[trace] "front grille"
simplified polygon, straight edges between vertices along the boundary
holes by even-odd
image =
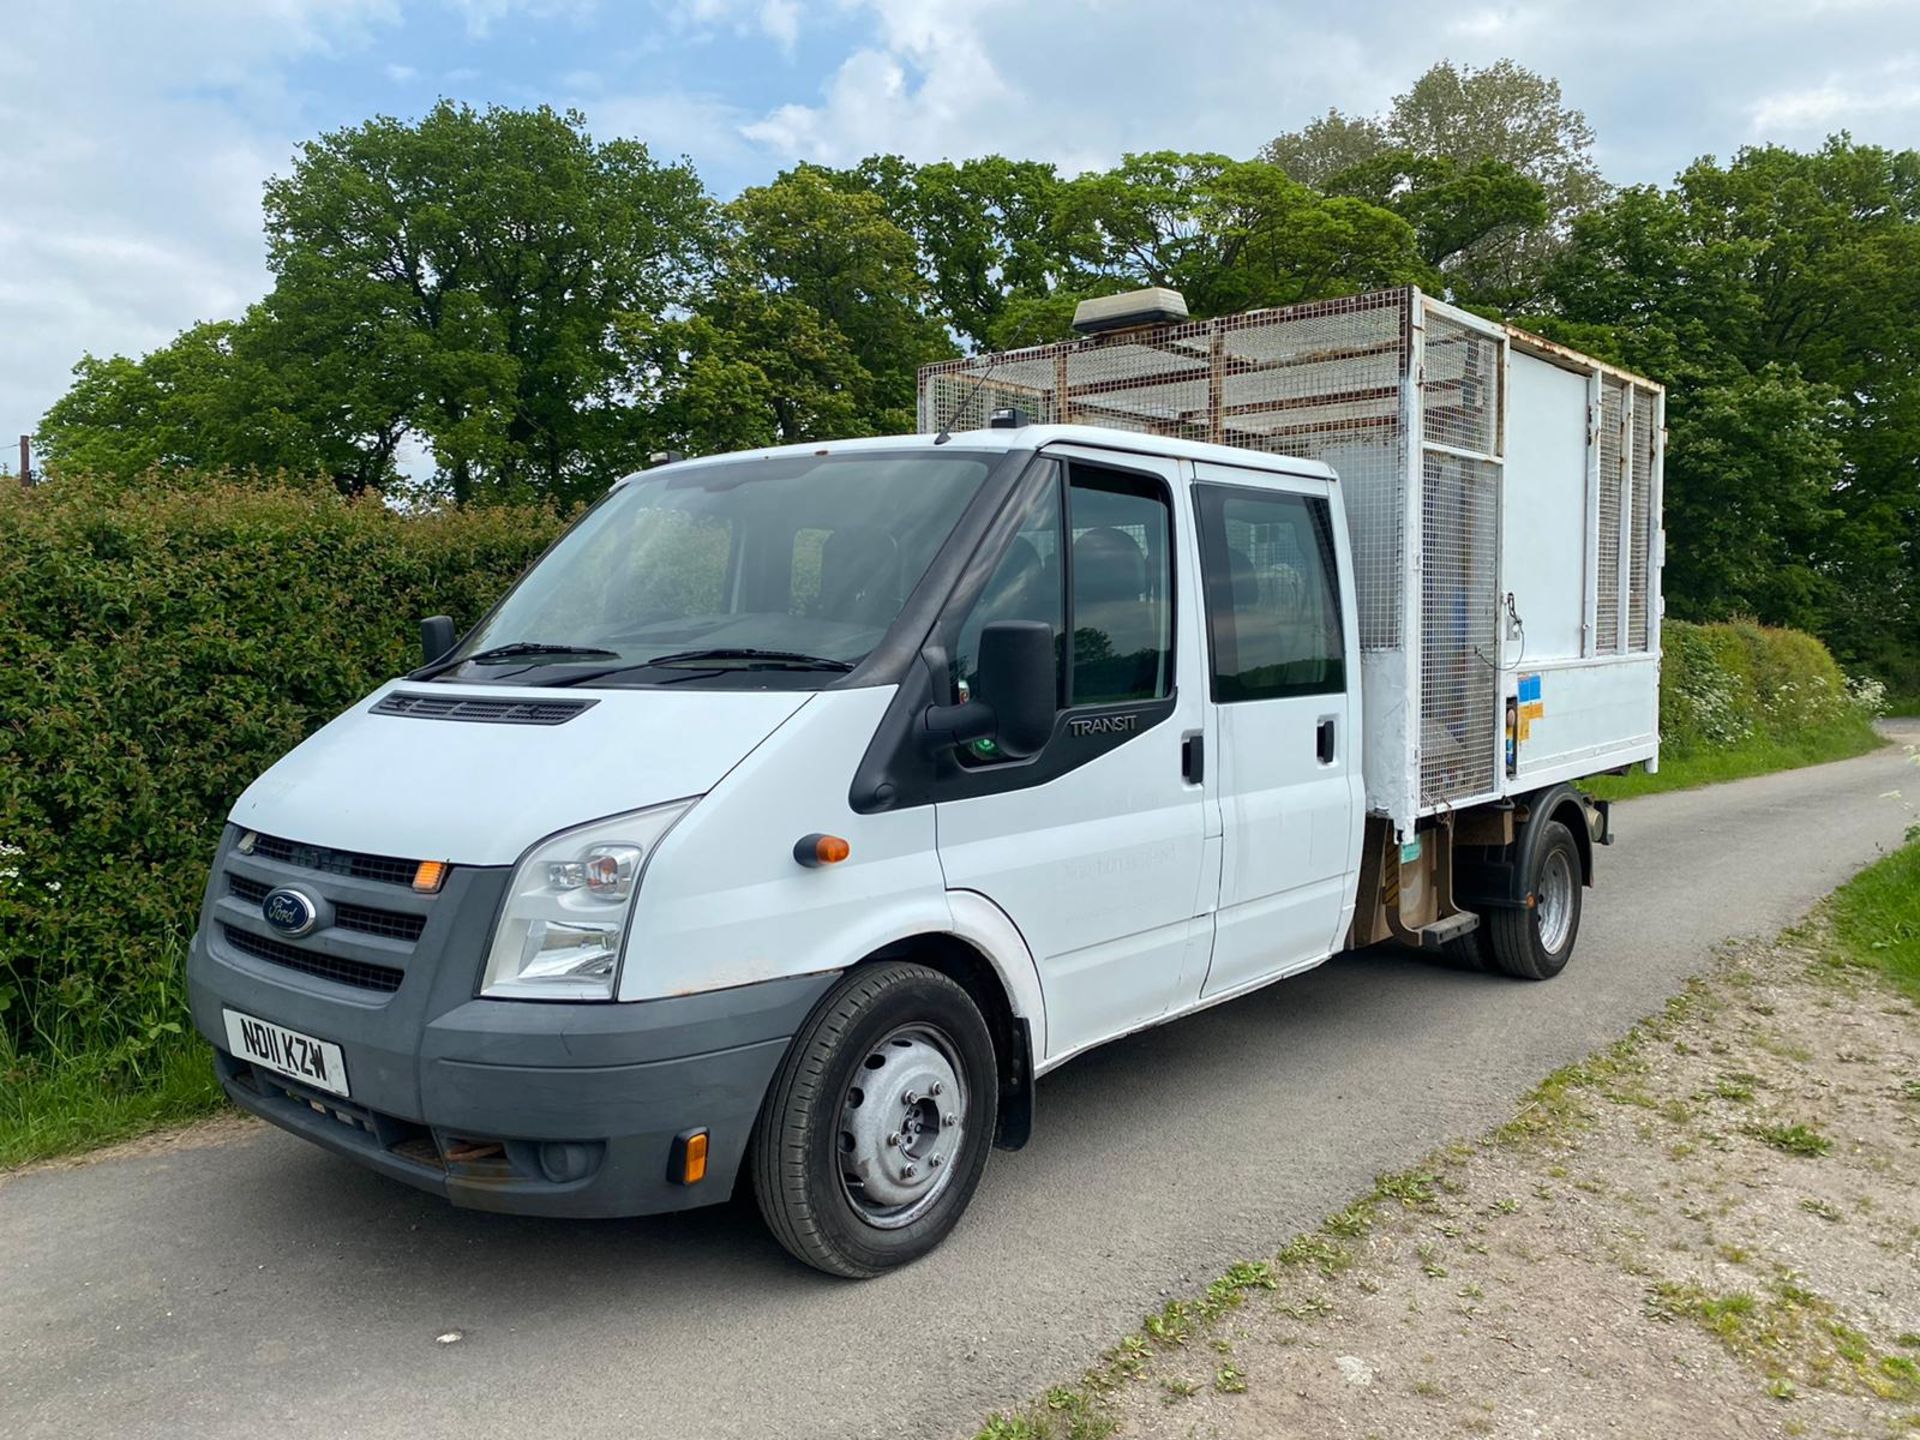
[[[418,940],[425,924],[425,917],[342,903],[335,906],[334,923],[335,927],[412,943]]]
[[[423,916],[340,902],[335,906],[332,927],[393,939],[411,944],[418,941],[426,922]],[[262,904],[273,887],[246,876],[231,873],[228,878],[230,892],[237,898],[249,904]]]
[[[555,725],[564,723],[597,704],[597,700],[516,699],[493,697],[469,697],[396,691],[388,694],[372,707],[370,713],[426,719],[505,724]]]
[[[227,945],[254,958],[346,985],[386,993],[398,991],[404,973],[396,968],[322,954],[259,936],[230,925],[221,926]]]
[[[372,881],[411,887],[418,865],[417,861],[333,849],[303,844],[263,834],[257,834],[249,854],[263,859],[297,867]]]

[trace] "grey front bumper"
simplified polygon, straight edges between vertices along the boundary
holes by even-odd
[[[504,1212],[583,1217],[625,1216],[684,1209],[728,1198],[766,1088],[793,1034],[836,977],[831,972],[655,1001],[597,1004],[482,1000],[472,994],[504,876],[485,871],[456,872],[392,994],[376,994],[249,953],[231,943],[228,932],[251,923],[226,893],[224,844],[188,960],[189,999],[195,1027],[215,1048],[223,1086],[236,1104],[285,1129],[461,1206]],[[341,1046],[351,1095],[344,1100],[231,1055],[223,1011],[231,1009]],[[710,1136],[706,1179],[686,1186],[668,1177],[676,1136],[703,1127]]]

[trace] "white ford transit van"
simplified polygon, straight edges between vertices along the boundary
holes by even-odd
[[[990,427],[672,462],[617,483],[457,646],[444,623],[427,624],[428,664],[358,703],[273,766],[237,802],[218,850],[190,956],[192,1014],[236,1103],[286,1129],[462,1206],[558,1216],[630,1216],[722,1201],[746,1175],[775,1234],[799,1259],[842,1276],[871,1276],[929,1251],[961,1218],[993,1148],[1027,1141],[1037,1076],[1092,1045],[1226,999],[1378,939],[1449,948],[1516,975],[1546,979],[1567,963],[1607,817],[1566,782],[1657,755],[1657,495],[1620,509],[1634,476],[1632,420],[1618,421],[1608,480],[1588,429],[1588,385],[1658,393],[1563,352],[1517,384],[1522,339],[1402,290],[1386,332],[1465,326],[1491,370],[1476,394],[1430,392],[1435,365],[1404,356],[1393,394],[1400,516],[1369,491],[1364,516],[1328,464],[1257,452],[1250,407],[1212,443],[1135,429],[1001,417]],[[1485,458],[1430,433],[1437,410],[1491,407],[1533,385],[1541,408],[1522,425],[1488,420]],[[1373,524],[1427,539],[1390,630],[1362,588],[1403,558],[1373,541]],[[1636,585],[1643,628],[1599,648],[1598,597]],[[1485,482],[1485,545],[1452,559],[1441,532]],[[1306,409],[1289,394],[1273,423],[1299,427]],[[1501,532],[1515,508],[1544,528]]]

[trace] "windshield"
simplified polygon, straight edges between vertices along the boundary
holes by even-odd
[[[569,672],[633,682],[689,678],[685,668],[840,672],[861,661],[879,642],[979,488],[995,456],[918,451],[753,459],[702,466],[629,481],[596,506],[531,571],[459,650],[461,679],[509,680],[539,670],[541,683],[569,683]]]

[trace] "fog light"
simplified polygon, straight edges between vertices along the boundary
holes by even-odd
[[[548,1181],[556,1184],[577,1181],[588,1175],[596,1166],[600,1146],[583,1142],[547,1142],[540,1145],[538,1153],[542,1173]]]

